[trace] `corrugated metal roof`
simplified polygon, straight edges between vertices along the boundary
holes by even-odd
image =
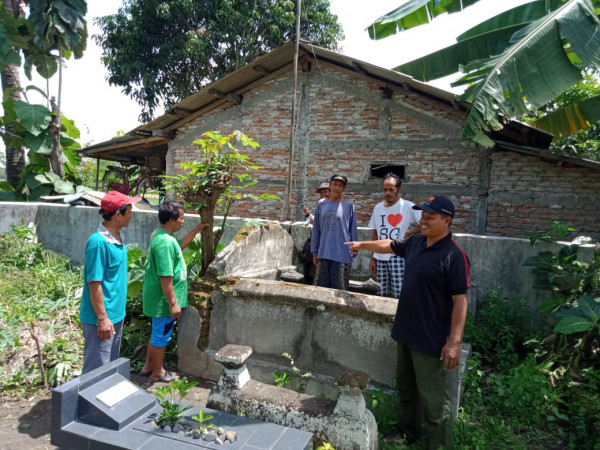
[[[80,151],[84,156],[99,157],[106,151],[114,156],[115,150],[133,145],[140,144],[159,129],[162,133],[172,131],[193,120],[206,108],[222,102],[224,97],[230,94],[237,94],[246,87],[266,76],[292,63],[294,54],[294,46],[291,41],[260,57],[243,67],[212,83],[174,105],[164,114],[150,122],[139,126],[129,132],[126,136],[87,147]],[[359,71],[378,79],[395,84],[409,87],[413,90],[446,103],[451,103],[455,101],[455,95],[415,80],[410,77],[397,72],[379,67],[311,44],[307,42],[300,42],[300,53],[310,57],[329,62],[355,71]]]
[[[294,56],[294,44],[290,42],[258,58],[241,68],[210,84],[174,105],[161,116],[132,130],[124,137],[86,147],[79,151],[85,156],[117,160],[130,154],[138,157],[144,153],[165,154],[169,137],[176,129],[198,117],[208,110],[226,101],[235,101],[237,95],[241,95],[248,86],[291,64]],[[300,45],[300,54],[307,57],[325,61],[410,90],[440,102],[468,110],[468,104],[457,101],[455,94],[443,90],[416,80],[399,72],[387,69],[302,41]],[[531,153],[533,144],[546,153],[550,140],[546,137],[547,133],[516,121],[511,121],[505,130],[501,130],[496,138],[500,141],[511,140],[511,144],[502,141],[503,147],[517,152],[521,147],[524,153]],[[582,159],[579,165],[600,167],[600,162]],[[580,158],[566,157],[574,165]]]
[[[277,49],[258,58],[245,66],[214,82],[176,104],[167,112],[153,121],[139,126],[130,133],[149,132],[157,129],[172,130],[194,119],[194,113],[222,99],[220,95],[237,94],[247,86],[263,77],[284,67],[293,62],[294,50],[293,43],[289,42]],[[445,103],[452,103],[456,101],[456,95],[423,83],[403,74],[364,62],[330,50],[315,46],[307,42],[300,42],[300,52],[307,56],[330,62],[348,69],[362,72],[370,76],[394,84],[408,86],[414,91],[428,96]]]

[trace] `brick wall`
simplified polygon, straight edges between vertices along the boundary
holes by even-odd
[[[345,197],[355,203],[359,226],[367,226],[374,205],[382,200],[381,179],[370,177],[370,164],[396,164],[405,166],[404,198],[419,203],[431,195],[446,195],[456,203],[457,211],[453,226],[454,231],[474,233],[479,228],[490,234],[526,237],[550,219],[572,220],[575,225],[592,233],[595,224],[600,222],[597,211],[582,212],[580,202],[568,201],[578,195],[584,199],[600,188],[600,171],[575,167],[558,167],[534,157],[524,157],[512,152],[492,152],[489,162],[481,150],[460,144],[464,113],[447,104],[396,86],[390,100],[381,95],[386,83],[319,61],[310,73],[299,73],[298,137],[293,169],[292,219],[301,220],[302,203],[314,210],[318,197],[314,189],[336,172],[344,173],[350,179]],[[243,103],[237,107],[225,102],[181,128],[171,146],[176,174],[180,162],[192,160],[199,156],[190,143],[204,131],[217,130],[224,132],[240,129],[259,142],[262,148],[248,153],[262,169],[256,173],[260,183],[251,189],[252,193],[270,192],[280,196],[281,200],[239,200],[232,206],[230,214],[237,216],[282,219],[285,202],[289,152],[292,80],[289,73],[270,76],[243,94]],[[489,186],[478,177],[487,163],[490,169]]]
[[[543,161],[539,157],[523,155],[515,152],[493,152],[492,157],[492,167],[486,233],[514,237],[527,237],[535,231],[546,229],[548,221],[555,220],[566,221],[576,230],[570,237],[577,235],[600,237],[600,202],[597,197],[600,190],[600,170],[584,167],[579,167],[565,164],[560,166],[555,162]]]

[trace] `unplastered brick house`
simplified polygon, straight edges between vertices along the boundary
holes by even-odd
[[[381,176],[393,171],[403,178],[403,197],[418,203],[433,195],[446,195],[458,206],[452,229],[459,232],[517,237],[527,237],[536,230],[544,229],[550,220],[567,221],[579,234],[600,237],[600,162],[553,154],[547,150],[552,136],[518,122],[509,122],[503,130],[489,134],[497,145],[492,149],[484,149],[472,144],[461,144],[460,138],[468,106],[457,101],[454,95],[414,80],[410,77],[301,42],[298,70],[296,139],[292,166],[291,219],[301,219],[302,204],[314,209],[318,199],[315,188],[335,173],[344,173],[349,179],[345,197],[355,203],[359,225],[366,226],[375,203],[382,201]],[[126,137],[84,149],[83,155],[115,160],[139,160],[141,155],[153,154],[165,157],[167,173],[180,173],[179,163],[201,158],[199,152],[191,143],[203,132],[215,129],[225,133],[239,129],[259,142],[262,147],[248,152],[262,169],[256,173],[259,182],[253,189],[258,193],[267,192],[279,195],[281,200],[240,200],[233,204],[229,215],[273,219],[283,219],[289,166],[293,85],[293,44],[286,44],[199,91],[174,106],[162,116],[133,130]]]

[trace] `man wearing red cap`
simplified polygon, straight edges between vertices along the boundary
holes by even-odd
[[[103,219],[96,232],[91,235],[86,245],[84,271],[84,286],[80,308],[80,317],[84,338],[84,357],[82,373],[86,373],[118,358],[127,296],[127,252],[121,230],[129,225],[133,214],[131,205],[141,200],[141,197],[130,197],[116,191],[111,191],[105,195],[101,201],[100,213]]]

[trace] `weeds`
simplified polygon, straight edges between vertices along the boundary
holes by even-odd
[[[505,299],[497,289],[492,289],[485,298],[476,316],[468,315],[465,330],[465,341],[471,343],[474,352],[478,353],[483,363],[500,372],[504,372],[517,365],[522,360],[529,351],[525,344],[537,336],[526,327],[526,313],[523,304],[516,299],[511,300]]]
[[[296,390],[301,393],[305,392],[308,378],[312,377],[312,372],[305,372],[296,365],[293,356],[286,352],[281,355],[289,361],[291,368],[291,372],[286,371],[280,372],[276,370],[273,371],[274,380],[274,384],[279,387],[284,387],[293,381],[297,382]]]
[[[76,373],[79,360],[79,339],[51,339],[56,333],[69,335],[78,332],[78,321],[72,319],[78,306],[82,275],[80,270],[72,266],[66,258],[45,249],[37,243],[33,231],[23,226],[13,226],[12,231],[0,236],[0,269],[4,275],[0,279],[0,353],[2,360],[2,390],[17,394],[24,389],[31,389],[41,382],[45,386],[58,384]],[[23,352],[32,350],[31,342],[34,346],[36,362],[32,363],[29,355]]]
[[[399,400],[398,395],[396,391],[373,390],[368,393],[368,398],[367,405],[373,414],[378,425],[378,430],[380,438],[397,430],[398,422]]]

